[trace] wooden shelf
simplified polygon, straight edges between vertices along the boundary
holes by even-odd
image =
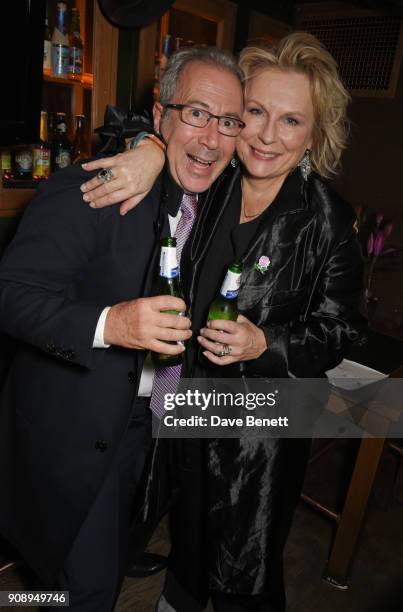
[[[93,83],[94,79],[93,74],[89,73],[84,73],[81,80],[65,79],[45,74],[43,76],[43,80],[50,83],[59,84],[63,86],[79,87],[83,87],[87,89],[93,89]]]
[[[138,66],[135,87],[135,108],[146,108],[149,97],[149,92],[156,91],[154,79],[155,71],[155,51],[158,46],[161,52],[163,34],[172,33],[169,23],[175,13],[181,19],[176,21],[182,25],[175,35],[181,37],[186,42],[190,36],[186,26],[187,21],[194,26],[197,21],[206,21],[215,31],[215,40],[200,39],[194,41],[199,44],[203,43],[214,44],[220,48],[232,50],[234,41],[237,6],[229,0],[206,0],[202,2],[195,0],[175,0],[171,10],[162,17],[159,24],[154,23],[139,30],[139,45]]]
[[[0,189],[0,218],[17,216],[21,214],[26,205],[30,202],[36,193],[36,189],[30,188],[16,189],[8,188],[6,189]]]

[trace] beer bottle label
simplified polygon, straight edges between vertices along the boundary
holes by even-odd
[[[51,61],[52,59],[52,75],[62,78],[67,78],[67,76],[69,65],[69,47],[59,44],[52,44]]]
[[[11,156],[10,151],[3,151],[1,154],[1,165],[3,172],[6,171],[11,171]]]
[[[161,249],[160,266],[160,276],[166,278],[176,278],[179,274],[179,270],[176,253],[176,248],[163,246]]]
[[[70,50],[70,59],[69,74],[77,74],[82,75],[82,49],[78,47],[71,47]]]
[[[24,173],[30,173],[32,170],[32,153],[29,151],[24,151],[17,154],[15,158],[16,165],[19,172]]]
[[[228,270],[220,290],[222,296],[228,299],[233,299],[238,296],[241,278],[241,274],[233,272],[230,270]]]
[[[71,156],[69,151],[67,150],[60,150],[57,155],[55,160],[58,168],[63,168],[69,166],[71,163]]]
[[[50,173],[50,149],[45,149],[38,148],[34,149],[33,156],[33,176],[40,178],[48,178]]]

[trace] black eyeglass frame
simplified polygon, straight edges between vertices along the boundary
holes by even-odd
[[[217,119],[217,125],[219,133],[226,136],[231,137],[237,137],[246,126],[246,124],[241,120],[235,117],[226,115],[220,116],[215,115],[211,113],[205,109],[195,106],[187,104],[166,104],[162,106],[165,109],[172,109],[180,111],[180,115],[181,121],[188,125],[202,129],[207,126],[212,118]],[[202,112],[208,115],[207,121],[205,126],[198,126],[188,122],[183,119],[182,112],[183,108],[189,108],[197,110]],[[234,121],[238,123],[239,127],[239,132],[233,135],[221,132],[219,128],[220,128],[220,119],[229,119]]]

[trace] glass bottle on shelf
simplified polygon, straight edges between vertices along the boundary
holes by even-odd
[[[153,97],[154,101],[158,99],[159,88],[160,66],[160,58],[157,50],[155,50],[154,69],[154,80],[153,93]]]
[[[1,150],[1,169],[3,182],[8,181],[12,179],[11,156],[11,151],[8,147]]]
[[[13,178],[17,180],[32,180],[32,170],[33,162],[32,149],[29,145],[21,143],[14,148],[12,156],[12,170]]]
[[[48,3],[46,3],[46,10],[45,25],[44,40],[43,63],[43,73],[49,76],[51,73],[51,66],[52,48],[51,35],[49,26],[48,13]]]
[[[55,132],[56,120],[56,113],[48,111],[47,114],[47,122],[48,138],[50,142]]]
[[[66,167],[71,164],[71,144],[67,136],[66,113],[58,112],[56,115],[55,128],[51,143],[51,171],[53,172],[59,169]]]
[[[72,163],[77,163],[86,158],[85,149],[85,136],[84,132],[85,128],[85,115],[75,115],[75,133],[72,154]]]
[[[70,48],[69,53],[70,58],[69,63],[68,78],[75,80],[81,80],[83,69],[83,44],[80,31],[80,19],[79,10],[76,8],[71,8],[71,24],[69,40],[69,44]]]
[[[47,116],[47,111],[41,111],[40,126],[40,139],[38,143],[33,146],[33,178],[37,180],[48,179],[50,172],[51,153],[48,141]]]
[[[183,43],[183,38],[181,37],[176,37],[175,40],[175,51],[179,50]]]
[[[160,57],[159,68],[159,77],[161,80],[170,55],[171,34],[168,34],[164,37],[162,53]]]
[[[66,16],[67,6],[65,2],[57,2],[57,11],[56,24],[52,36],[52,50],[51,54],[52,72],[52,76],[67,79],[69,64],[69,42],[66,23]]]

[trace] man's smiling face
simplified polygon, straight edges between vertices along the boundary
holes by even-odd
[[[219,134],[217,119],[211,119],[206,127],[202,128],[189,125],[181,121],[179,110],[169,109],[164,116],[164,108],[157,102],[154,106],[154,127],[161,132],[167,144],[167,156],[172,177],[186,193],[200,193],[207,190],[228,164],[233,154],[237,138]],[[188,104],[207,111],[218,116],[232,116],[241,119],[243,112],[243,96],[240,82],[230,70],[200,61],[194,61],[185,66],[178,80],[177,88],[170,104]]]

